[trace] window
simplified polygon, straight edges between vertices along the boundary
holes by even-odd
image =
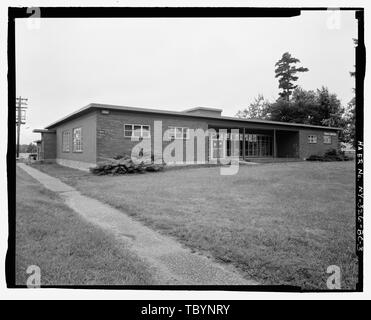
[[[150,126],[148,125],[127,124],[126,124],[124,126],[124,136],[129,138],[134,137],[140,138],[141,137],[146,138],[150,138]]]
[[[124,136],[126,137],[130,137],[132,136],[133,126],[134,125],[126,125],[125,123],[124,128]]]
[[[247,134],[247,139],[245,139],[249,142],[257,142],[257,135],[255,134]]]
[[[170,140],[175,139],[175,132],[176,128],[174,127],[169,127],[168,132],[168,137]]]
[[[189,128],[185,127],[169,127],[168,134],[168,138],[171,139],[189,139]]]
[[[133,128],[132,136],[135,137],[140,138],[142,135],[142,129],[141,125],[134,125]]]
[[[187,128],[183,128],[183,139],[188,139],[189,137],[189,129]]]
[[[315,144],[313,143],[317,143],[317,135],[308,135],[308,143]]]
[[[83,151],[82,144],[82,129],[80,128],[74,128],[73,131],[73,152],[81,152]]]
[[[62,151],[65,152],[70,152],[70,131],[63,131],[62,136]]]
[[[331,136],[329,135],[324,135],[324,136],[323,140],[324,144],[331,144],[332,142]]]
[[[142,137],[145,138],[150,138],[150,126],[148,125],[143,125],[142,128]]]

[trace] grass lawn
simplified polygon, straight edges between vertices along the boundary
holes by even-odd
[[[39,266],[41,271],[41,285],[105,285],[152,284],[151,276],[145,265],[141,260],[124,249],[116,247],[114,239],[92,225],[82,220],[77,214],[67,207],[59,196],[43,187],[35,180],[22,170],[17,168],[16,177],[17,198],[16,205],[16,281],[17,285],[26,285],[28,275],[26,271],[28,266],[33,265]]]
[[[305,162],[265,164],[254,166],[241,166],[237,176],[221,176],[218,168],[206,168],[171,170],[159,173],[149,173],[142,175],[108,176],[97,176],[56,165],[36,165],[42,170],[74,186],[84,194],[111,204],[162,233],[173,236],[187,246],[203,252],[219,261],[235,265],[247,279],[253,279],[265,284],[276,285],[280,284],[297,285],[307,289],[327,289],[326,281],[329,276],[326,272],[328,265],[338,265],[341,269],[342,289],[354,289],[357,277],[357,261],[355,252],[354,171],[354,162],[331,162],[327,163]]]

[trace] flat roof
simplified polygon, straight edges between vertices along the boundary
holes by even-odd
[[[224,120],[249,123],[278,125],[285,126],[304,127],[321,129],[330,130],[343,130],[340,128],[314,125],[295,123],[284,122],[274,121],[255,119],[248,119],[232,117],[224,116],[202,115],[190,113],[186,111],[173,111],[157,109],[113,105],[107,104],[92,103],[56,121],[45,127],[49,133],[49,129],[54,127],[69,120],[77,117],[92,110],[97,109],[106,109],[126,111],[146,113],[162,114],[167,115],[181,116],[193,118],[203,118],[217,120]]]

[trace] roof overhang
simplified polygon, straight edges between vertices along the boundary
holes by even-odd
[[[292,123],[275,121],[262,120],[254,119],[246,119],[233,117],[223,116],[214,116],[194,114],[182,111],[170,111],[166,110],[137,107],[122,106],[105,104],[92,103],[78,110],[47,126],[45,132],[51,132],[51,128],[55,127],[67,121],[75,118],[92,111],[102,109],[122,111],[133,112],[147,113],[180,116],[192,118],[198,118],[220,120],[227,120],[237,122],[274,125],[293,127],[304,127],[317,129],[334,130],[341,131],[341,128],[296,123]],[[208,108],[209,111],[212,108]],[[217,110],[222,110],[220,109],[214,109]],[[44,130],[42,129],[36,129],[39,130]]]
[[[55,133],[56,131],[57,130],[42,129],[35,129],[34,128],[33,133]]]

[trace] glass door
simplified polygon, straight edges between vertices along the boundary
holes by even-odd
[[[245,145],[246,149],[245,154],[246,152],[246,157],[268,157],[273,155],[272,140],[272,136],[268,135],[260,134],[246,134],[245,139]]]

